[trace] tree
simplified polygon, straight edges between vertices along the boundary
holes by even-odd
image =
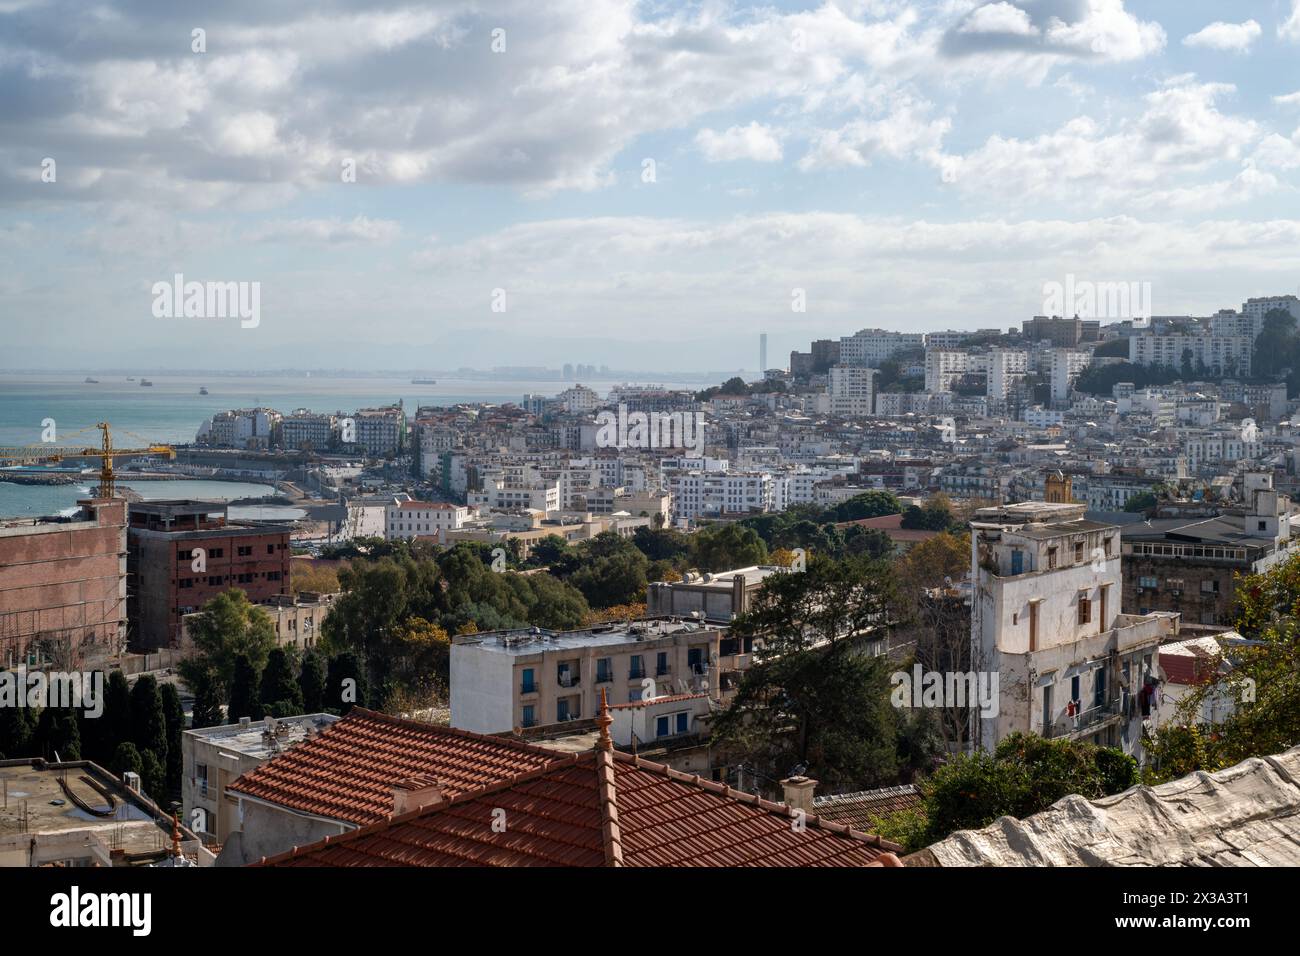
[[[180,695],[174,683],[167,683],[161,686],[160,694],[166,728],[167,750],[165,762],[166,780],[166,787],[169,793],[178,793],[182,787],[183,764],[182,735],[185,729],[185,719],[184,710]]]
[[[83,709],[77,711],[82,758],[104,766],[117,742],[107,736],[108,728],[106,720],[107,694],[108,683],[105,674],[101,671],[96,671],[91,674],[92,686],[101,686],[105,688],[105,698],[102,702],[102,708],[96,717],[90,711]],[[4,746],[0,744],[0,752]]]
[[[36,755],[36,743],[34,739],[36,727],[36,717],[28,707],[2,706],[0,710],[0,754],[9,759],[18,759]]]
[[[259,700],[263,711],[277,717],[292,716],[303,713],[303,694],[296,678],[296,661],[284,647],[277,647],[270,652],[261,676]]]
[[[1175,721],[1160,728],[1148,745],[1155,770],[1151,774],[1153,780],[1170,779],[1196,770],[1215,771],[1253,757],[1283,753],[1300,739],[1300,557],[1296,555],[1262,573],[1246,576],[1237,583],[1234,628],[1251,643],[1230,649],[1228,675],[1193,687],[1180,703]],[[1231,710],[1218,725],[1204,726],[1200,715],[1215,698],[1221,709]]]
[[[190,625],[190,632],[195,648],[195,656],[181,662],[178,669],[188,685],[193,686],[202,671],[210,668],[214,673],[219,685],[228,694],[233,677],[236,657],[244,656],[257,672],[264,668],[267,657],[276,643],[274,623],[265,611],[250,602],[243,591],[231,589],[210,600]]]
[[[167,760],[168,746],[166,720],[162,701],[156,679],[150,674],[139,676],[132,687],[130,701],[131,713],[132,740],[142,755],[147,752],[153,753],[162,765]]]
[[[222,709],[222,697],[219,682],[214,671],[210,668],[198,672],[188,685],[194,697],[191,719],[191,727],[195,729],[222,725],[225,719]]]
[[[304,652],[299,677],[299,685],[303,700],[303,709],[305,713],[323,713],[324,705],[326,675],[325,662],[313,648]]]
[[[142,791],[159,806],[165,806],[169,800],[169,793],[166,786],[166,774],[164,766],[154,752],[147,750],[140,753],[140,771]]]
[[[741,754],[746,766],[769,780],[787,776],[793,766],[802,765],[830,789],[870,788],[894,780],[898,773],[896,714],[889,702],[887,658],[868,656],[860,646],[860,637],[888,624],[889,578],[886,568],[860,561],[835,562],[815,558],[802,573],[791,572],[769,576],[755,597],[751,608],[733,621],[730,636],[755,652],[755,663],[745,672],[731,705],[714,720],[713,743]]]
[[[952,512],[951,503],[945,494],[936,494],[926,500],[922,506],[911,505],[905,510],[900,523],[902,528],[935,531],[958,531],[961,527],[961,523]]]
[[[355,706],[367,706],[367,689],[356,654],[345,652],[332,657],[328,662],[325,701],[328,710],[345,715]]]
[[[264,712],[258,696],[259,674],[247,656],[240,654],[235,658],[227,710],[228,718],[232,722],[247,717],[253,720],[263,719]]]
[[[1143,513],[1155,508],[1158,503],[1156,495],[1150,492],[1143,492],[1131,496],[1125,504],[1124,511],[1130,513]]]
[[[309,561],[296,560],[291,563],[291,589],[293,594],[308,592],[327,594],[339,592],[340,588],[340,581],[337,573],[332,567],[318,566]]]
[[[41,710],[34,733],[34,743],[41,756],[51,760],[74,761],[81,759],[81,748],[78,718],[73,708],[51,707],[47,706]]]
[[[902,510],[900,503],[895,495],[886,491],[870,491],[865,492],[838,504],[829,509],[833,516],[830,520],[841,522],[897,514]]]
[[[135,745],[129,741],[118,744],[110,761],[109,768],[120,780],[127,773],[142,774],[142,760],[141,755]]]
[[[692,564],[703,571],[716,572],[763,564],[767,561],[768,551],[764,541],[754,529],[737,523],[706,524],[694,537]]]
[[[1078,794],[1090,800],[1122,792],[1138,782],[1137,761],[1119,750],[1065,739],[1049,739],[1017,732],[1003,739],[992,754],[986,751],[958,754],[918,784],[922,797],[921,812],[887,816],[877,830],[889,839],[900,839],[910,852],[943,839],[957,830],[980,829],[1007,815],[1022,819],[1046,809],[1066,795]]]
[[[117,744],[132,740],[131,725],[131,691],[126,677],[121,670],[114,670],[108,675],[104,712],[99,719],[103,722],[103,745],[99,755],[110,758],[115,751]]]
[[[601,608],[637,601],[644,597],[647,586],[646,570],[648,563],[644,555],[634,548],[630,551],[596,558],[587,562],[569,579],[569,583],[576,587],[591,606]]]

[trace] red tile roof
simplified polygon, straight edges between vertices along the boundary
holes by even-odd
[[[789,808],[622,753],[598,749],[566,758],[554,765],[336,837],[262,861],[261,865],[362,867],[367,866],[865,866],[900,848],[873,836],[809,815],[800,823]]]
[[[633,709],[658,704],[665,704],[708,697],[707,693],[687,693],[657,697],[646,700],[638,700],[625,703],[609,705],[609,710],[628,709]]]
[[[393,784],[421,774],[437,778],[445,795],[450,798],[553,764],[559,759],[554,751],[516,741],[403,719],[355,707],[350,713],[311,739],[302,742],[233,781],[225,789],[304,813],[363,825],[387,819],[393,810]]]

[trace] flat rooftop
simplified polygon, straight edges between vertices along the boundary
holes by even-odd
[[[734,580],[738,577],[743,578],[746,587],[759,586],[768,576],[786,572],[790,569],[777,565],[755,566],[708,574],[693,574],[687,579],[673,583],[669,586],[676,587],[705,588],[730,591],[734,585]]]
[[[141,807],[125,798],[123,789],[112,779],[98,773],[91,767],[61,767],[54,765],[38,768],[28,761],[18,765],[0,765],[0,839],[22,834],[43,834],[86,830],[92,831],[112,849],[121,848],[129,854],[153,853],[171,846],[171,821],[158,821]],[[59,784],[61,777],[85,804],[93,808],[109,810],[110,801],[88,781],[93,779],[115,795],[110,816],[102,817],[88,813],[76,806]]]
[[[475,645],[485,650],[518,656],[530,655],[549,650],[580,650],[592,647],[621,645],[640,640],[650,641],[679,634],[719,632],[726,629],[699,621],[674,619],[653,619],[601,625],[579,630],[558,632],[540,628],[525,628],[460,635],[453,638],[454,645]]]
[[[189,735],[235,753],[260,759],[268,758],[318,733],[340,718],[334,715],[320,713],[315,714],[248,722],[247,726],[237,723],[185,731]],[[274,725],[274,735],[269,730]]]

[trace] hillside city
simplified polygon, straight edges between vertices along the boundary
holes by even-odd
[[[525,394],[515,403],[345,409],[232,408],[200,423],[193,442],[57,464],[11,464],[6,480],[55,483],[88,474],[100,482],[69,514],[0,520],[0,861],[6,866],[782,866],[957,867],[991,865],[1296,865],[1295,827],[1300,758],[1293,616],[1300,594],[1297,450],[1300,446],[1300,298],[1279,294],[1205,316],[1033,317],[1007,329],[918,332],[865,329],[768,361],[766,335],[755,342],[763,373],[694,391],[627,383],[600,394],[579,380],[595,367],[565,367],[558,395]],[[275,489],[256,503],[293,517],[232,517],[230,501],[140,498],[129,482],[140,478],[257,481]],[[1216,784],[1188,796],[1185,781],[1209,774]]]

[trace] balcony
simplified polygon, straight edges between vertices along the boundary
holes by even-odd
[[[558,675],[558,681],[560,687],[567,688],[574,688],[580,686],[580,677],[570,672],[564,672]]]
[[[1122,716],[1121,702],[1118,697],[1081,712],[1071,717],[1063,713],[1058,715],[1052,725],[1050,736],[1054,738],[1066,737],[1075,738],[1090,735],[1110,723],[1119,721]]]
[[[523,682],[520,686],[520,694],[533,694],[538,692],[538,685],[534,682]]]

